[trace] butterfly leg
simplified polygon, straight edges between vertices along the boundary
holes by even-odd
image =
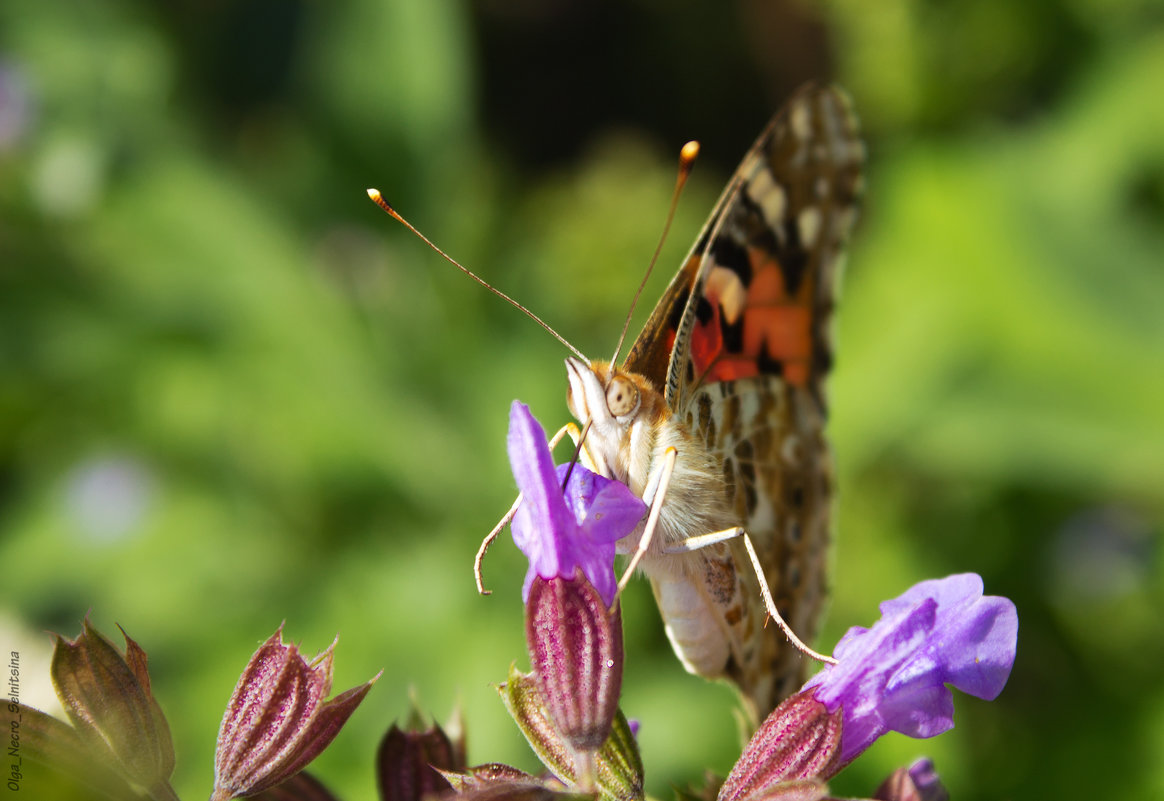
[[[675,448],[671,447],[666,450],[661,469],[651,478],[642,499],[650,505],[647,521],[635,552],[618,584],[616,596],[621,594],[639,563],[649,549],[657,524],[666,490],[679,455]]]
[[[752,567],[759,581],[762,595],[768,614],[777,624],[794,647],[809,657],[828,664],[836,664],[836,659],[818,653],[802,641],[785,621],[777,609],[757,554],[751,539],[742,527],[734,527],[729,529],[688,538],[665,548],[664,553],[688,553],[739,537],[741,537],[750,559]]]
[[[487,551],[502,530],[511,522],[519,507],[523,496],[520,493],[508,511],[482,541],[474,561],[474,575],[479,595],[490,595],[492,591],[486,589],[483,582],[482,569],[483,560]],[[549,446],[551,450],[562,440],[564,436],[569,435],[576,446],[582,441],[583,432],[571,421],[559,429],[549,441]],[[585,460],[593,462],[592,458],[584,446],[581,451],[585,456]]]
[[[508,511],[484,539],[481,544],[474,561],[474,574],[478,591],[482,595],[489,595],[493,592],[485,588],[483,583],[482,568],[483,560],[487,551],[501,531],[512,521],[522,501],[522,495],[520,492]]]

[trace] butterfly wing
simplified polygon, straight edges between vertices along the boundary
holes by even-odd
[[[824,381],[833,360],[829,334],[843,247],[855,219],[865,153],[847,97],[835,87],[810,85],[799,90],[771,122],[747,154],[692,249],[630,351],[624,368],[647,376],[663,389],[670,410],[720,462],[728,501],[751,538],[780,612],[803,639],[812,640],[824,598],[832,466],[823,432],[826,410]],[[733,658],[726,671],[762,717],[803,679],[804,660],[776,631],[763,631],[765,616],[758,585],[741,542],[710,556],[705,581],[722,589],[708,594],[719,602],[730,633]],[[721,592],[727,580],[734,592]]]

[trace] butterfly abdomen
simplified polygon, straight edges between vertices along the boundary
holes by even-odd
[[[668,414],[655,428],[653,461],[657,462],[671,446],[678,452],[675,467],[662,508],[657,538],[642,565],[643,572],[649,577],[670,642],[687,671],[711,678],[728,675],[731,665],[743,659],[745,645],[732,631],[749,614],[741,602],[741,580],[730,545],[722,543],[686,553],[664,552],[666,548],[699,536],[735,528],[741,522],[725,489],[721,463],[677,418]]]
[[[720,632],[715,610],[701,593],[692,592],[692,579],[675,576],[672,571],[663,570],[651,577],[652,588],[664,623],[665,630],[675,652],[688,672],[711,678],[722,675],[731,655],[729,640]]]

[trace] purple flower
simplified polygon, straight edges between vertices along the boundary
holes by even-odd
[[[531,562],[523,587],[523,600],[527,600],[535,575],[547,580],[554,578],[573,579],[579,566],[608,606],[613,602],[617,585],[613,565],[617,541],[632,532],[646,512],[646,505],[621,483],[598,475],[579,465],[563,465],[555,469],[544,431],[523,403],[515,400],[511,408],[508,449],[512,469],[523,498],[512,523],[513,540]],[[568,470],[571,478],[563,494],[562,485]]]
[[[882,619],[871,628],[853,627],[844,635],[834,652],[839,664],[827,666],[804,685],[831,711],[843,709],[841,752],[833,774],[886,732],[895,731],[917,738],[932,737],[953,727],[953,699],[946,683],[984,700],[993,700],[1005,686],[1015,657],[1018,623],[1015,605],[1005,597],[983,596],[983,581],[977,574],[967,573],[921,582],[896,599],[881,603]]]

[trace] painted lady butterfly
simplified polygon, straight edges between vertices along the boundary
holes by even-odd
[[[736,683],[758,721],[803,681],[807,660],[778,632],[764,630],[766,607],[740,528],[749,535],[780,614],[801,637],[813,637],[824,600],[833,476],[824,430],[826,411],[824,381],[833,360],[829,332],[838,284],[843,247],[855,220],[865,152],[847,96],[835,87],[808,85],[795,94],[748,151],[697,240],[620,367],[568,358],[570,412],[580,421],[592,421],[584,449],[596,471],[624,482],[639,495],[653,494],[668,447],[677,450],[655,537],[642,559],[674,650],[689,672]],[[626,553],[635,550],[641,530],[619,544]]]
[[[579,421],[590,424],[583,455],[590,469],[621,481],[646,498],[663,498],[657,508],[659,536],[648,540],[641,529],[619,543],[627,554],[647,545],[639,563],[650,580],[673,648],[689,672],[736,683],[757,722],[804,680],[805,658],[782,635],[764,631],[768,587],[780,615],[800,637],[812,638],[823,605],[832,484],[831,460],[823,432],[826,413],[824,382],[832,362],[829,328],[837,291],[843,246],[855,221],[865,152],[847,96],[835,87],[811,85],[801,88],[778,113],[745,156],[689,254],[620,367],[569,357],[569,409]],[[539,318],[447,256],[392,209],[376,189],[368,196],[462,271],[519,308],[574,350]],[[516,511],[518,501],[478,551],[478,566],[487,546]]]

